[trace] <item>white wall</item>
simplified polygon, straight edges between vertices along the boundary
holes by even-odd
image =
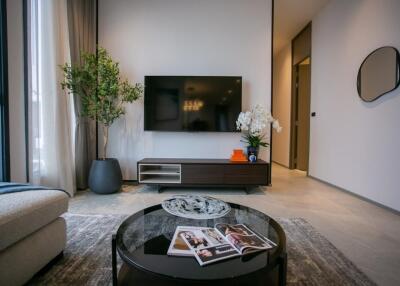
[[[132,81],[143,82],[144,75],[243,75],[243,109],[246,110],[258,103],[270,110],[271,42],[271,0],[253,0],[249,1],[235,0],[122,0],[114,1],[99,0],[99,44],[107,49],[113,58],[120,62],[122,73]],[[143,102],[128,106],[126,116],[114,124],[110,131],[109,156],[117,157],[120,161],[125,179],[136,179],[136,161],[145,157],[178,157],[229,158],[232,149],[243,146],[240,142],[240,135],[233,133],[191,133],[143,132]],[[261,158],[269,159],[265,149]]]
[[[400,210],[400,186],[399,182],[400,142],[400,87],[372,103],[362,102],[357,94],[356,83],[358,68],[365,57],[376,48],[387,45],[394,46],[400,50],[400,0],[353,0],[351,1],[332,1],[313,19],[312,52],[312,94],[311,110],[317,112],[317,117],[311,119],[310,175],[397,210]]]
[[[289,43],[277,53],[274,57],[273,88],[273,116],[278,119],[283,128],[280,133],[273,131],[273,138],[272,161],[276,162],[289,168],[290,140],[290,128],[291,106],[291,62],[292,58],[291,51],[291,43]]]
[[[25,130],[24,91],[23,48],[23,1],[7,0],[7,11],[8,53],[9,102],[10,154],[10,164],[11,180],[17,182],[26,182],[26,168],[25,145]]]

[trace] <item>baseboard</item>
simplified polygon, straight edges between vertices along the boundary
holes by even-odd
[[[397,215],[400,215],[400,211],[387,206],[370,199],[355,193],[343,188],[336,185],[323,180],[310,175],[307,176],[315,180],[335,188],[338,189],[338,190],[365,201],[389,211]]]
[[[283,164],[276,161],[272,160],[272,163],[279,165],[288,169],[290,169],[289,166],[287,166]]]
[[[126,185],[138,185],[138,181],[136,180],[123,180],[123,184]]]

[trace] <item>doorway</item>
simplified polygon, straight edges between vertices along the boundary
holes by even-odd
[[[290,152],[289,165],[290,169],[296,169],[304,171],[308,174],[309,156],[310,119],[311,87],[311,22],[292,40],[292,77],[290,129]]]
[[[308,172],[309,145],[310,113],[311,85],[311,73],[310,56],[305,59],[293,67],[295,83],[294,98],[294,118],[293,133],[294,137],[293,144],[294,155],[293,162],[293,168]]]

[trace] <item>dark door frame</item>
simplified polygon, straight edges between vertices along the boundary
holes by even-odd
[[[274,33],[274,24],[275,10],[274,12],[275,6],[275,0],[271,0],[271,55],[270,53],[271,61],[271,66],[270,87],[271,85],[270,94],[270,105],[271,113],[273,116],[273,77],[274,59],[273,55]],[[269,136],[270,140],[269,151],[269,168],[268,181],[268,185],[271,186],[272,184],[272,150],[273,146],[272,141],[273,134],[272,130],[272,126],[271,124]]]
[[[290,138],[289,161],[289,168],[294,170],[296,166],[295,162],[296,146],[295,135],[296,137],[295,129],[296,119],[295,117],[297,109],[297,85],[296,87],[297,77],[296,79],[297,73],[294,69],[296,68],[298,64],[305,60],[305,59],[310,58],[310,65],[312,58],[312,46],[310,41],[310,51],[304,56],[295,62],[294,59],[294,46],[297,39],[309,28],[312,35],[312,22],[309,22],[293,39],[291,45],[291,55],[292,59],[291,66],[292,73],[291,88],[291,94],[290,129]]]
[[[0,134],[1,170],[1,177],[2,181],[10,181],[10,165],[9,132],[9,109],[8,70],[8,58],[7,35],[7,19],[6,0],[0,0],[0,13],[1,17],[0,26]]]

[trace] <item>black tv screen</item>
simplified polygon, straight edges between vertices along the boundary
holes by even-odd
[[[146,76],[145,80],[144,103],[145,107],[144,116],[144,129],[147,131],[196,131],[219,132],[236,132],[236,119],[241,111],[242,81],[242,77],[222,76]]]

